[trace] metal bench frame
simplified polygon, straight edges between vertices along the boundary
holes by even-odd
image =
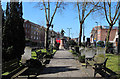
[[[94,77],[95,77],[97,73],[101,70],[104,70],[106,72],[104,69],[106,68],[106,63],[108,59],[109,58],[105,58],[104,62],[100,63],[98,63],[92,59],[95,59],[93,58],[91,59],[93,60],[94,64],[92,66],[94,70]],[[90,64],[90,62],[89,64],[87,60],[86,62],[86,67],[87,69],[87,65]]]

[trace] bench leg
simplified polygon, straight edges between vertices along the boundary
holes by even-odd
[[[86,69],[88,64],[86,58],[85,60],[86,66],[85,65]]]
[[[97,72],[95,70],[94,73],[94,78],[96,76]]]
[[[94,78],[96,76],[97,72],[97,65],[95,65],[94,70]]]
[[[87,65],[88,65],[86,62],[86,67],[87,69]]]
[[[86,61],[85,60],[86,64],[86,69],[89,63]]]

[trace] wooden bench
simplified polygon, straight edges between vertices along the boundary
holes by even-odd
[[[5,78],[9,79],[14,75],[24,68],[24,66],[21,66],[21,65],[18,59],[15,59],[11,60],[7,62],[2,63],[2,78],[5,79],[3,78],[7,79]]]
[[[98,56],[93,56],[95,57],[91,60],[87,60],[86,63],[86,69],[88,65],[91,65],[93,67],[94,71],[94,77],[95,77],[97,73],[98,73],[102,70],[106,72],[105,67],[106,69],[106,63],[108,59],[109,58],[106,58]]]

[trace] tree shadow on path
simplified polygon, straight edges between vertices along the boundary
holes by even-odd
[[[53,67],[46,67],[44,71],[40,73],[43,74],[52,74],[62,72],[71,71],[80,70],[76,68],[68,68],[71,66],[57,66]]]
[[[53,74],[61,72],[73,71],[78,70],[80,69],[74,68],[70,68],[70,66],[54,66],[56,67],[51,67],[37,68],[30,68],[20,75],[20,76],[25,76],[29,79],[37,79],[37,76],[43,74]],[[31,77],[32,76],[34,77]],[[26,77],[24,77],[24,78],[25,78]]]
[[[52,59],[76,59],[74,58],[55,58],[55,57]]]

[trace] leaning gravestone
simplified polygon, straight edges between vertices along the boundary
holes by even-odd
[[[23,54],[21,59],[21,63],[25,64],[26,62],[27,59],[28,61],[31,57],[31,52],[32,48],[28,46],[26,46],[24,50],[25,53]]]

